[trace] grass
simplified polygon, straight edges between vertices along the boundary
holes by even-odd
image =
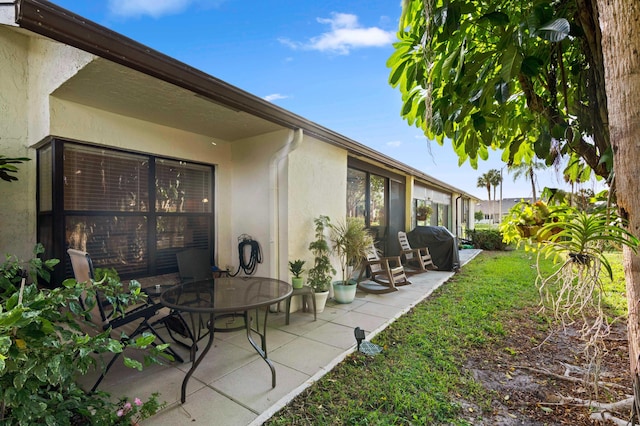
[[[476,351],[484,346],[499,344],[506,336],[505,324],[519,315],[525,308],[538,306],[540,299],[535,283],[536,273],[536,255],[518,250],[509,252],[484,252],[429,297],[374,338],[373,342],[384,347],[382,354],[371,358],[357,352],[351,355],[270,419],[266,425],[314,424],[323,425],[437,424],[464,425],[470,424],[463,418],[459,400],[471,401],[482,409],[489,409],[492,395],[479,385],[464,368],[465,354],[471,350]],[[615,310],[619,304],[619,284],[614,279],[611,304]],[[544,328],[550,326],[550,321],[541,315],[535,319]],[[550,271],[552,266],[550,261],[543,263],[543,270]]]

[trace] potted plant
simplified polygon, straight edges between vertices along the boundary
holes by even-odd
[[[335,300],[339,303],[351,303],[355,297],[357,282],[351,279],[353,272],[357,271],[366,255],[367,251],[373,243],[373,238],[365,227],[364,222],[356,218],[347,218],[345,222],[331,226],[332,235],[331,238],[333,248],[339,259],[342,275],[342,280],[333,282],[334,294]]]
[[[557,210],[559,206],[552,206],[548,205],[542,201],[538,201],[533,204],[525,200],[521,200],[512,207],[500,226],[501,231],[505,237],[505,241],[509,241],[522,238],[531,238],[539,241],[546,240],[552,235],[562,230],[559,226],[548,227],[544,233],[539,233],[542,227],[551,222],[556,222],[558,217],[551,218],[553,212]]]
[[[293,276],[292,280],[292,284],[293,288],[302,288],[304,281],[301,275],[304,272],[303,267],[306,261],[299,259],[293,261],[289,261],[289,269]]]
[[[329,227],[330,220],[328,216],[322,215],[314,219],[315,229],[315,240],[310,243],[309,249],[314,256],[314,266],[308,270],[308,283],[314,289],[316,300],[316,312],[323,312],[328,295],[332,277],[336,272],[331,263],[329,256],[331,252],[330,248],[325,236],[325,229]]]
[[[430,206],[426,204],[422,204],[417,207],[417,211],[416,216],[417,214],[417,220],[427,220],[428,216],[429,218],[433,212],[433,208]]]

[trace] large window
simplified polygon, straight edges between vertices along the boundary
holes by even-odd
[[[386,239],[387,221],[386,223],[387,210],[386,206],[387,200],[387,179],[383,177],[363,171],[349,168],[347,180],[347,216],[361,219],[372,232],[376,241],[382,241]]]
[[[95,267],[116,269],[122,278],[139,277],[177,271],[175,253],[186,248],[196,247],[212,250],[213,214],[212,206],[213,166],[203,165],[55,140],[39,150],[39,192],[38,239],[45,244],[47,257],[63,259],[63,268],[56,272],[57,282],[71,273],[66,251],[69,247],[89,251]]]
[[[397,239],[397,232],[404,229],[405,183],[403,177],[392,173],[388,171],[354,159],[350,157],[347,178],[347,216],[361,219],[373,235],[377,245],[385,254],[399,254],[399,245]]]

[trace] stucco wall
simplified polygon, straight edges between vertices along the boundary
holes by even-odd
[[[28,52],[29,39],[15,32],[0,27],[0,87],[0,154],[9,157],[24,157],[35,158],[35,151],[27,149],[28,107]],[[0,180],[0,198],[2,207],[0,211],[0,256],[4,259],[5,254],[14,254],[23,259],[28,258],[35,243],[35,217],[32,213],[35,208],[35,174],[35,159],[28,163],[19,166],[18,181],[10,183]]]
[[[321,214],[326,215],[337,221],[345,217],[347,152],[304,135],[299,146],[287,154],[286,144],[292,142],[290,131],[283,130],[232,144],[232,213],[231,236],[227,241],[219,240],[220,257],[225,250],[231,253],[231,263],[236,269],[239,263],[237,246],[239,236],[247,234],[260,243],[263,253],[263,263],[259,265],[256,274],[277,277],[289,281],[288,261],[299,258],[306,260],[309,266],[314,259],[307,247],[313,238],[313,219]]]
[[[314,225],[313,220],[320,215],[327,215],[333,224],[345,220],[346,214],[347,168],[347,151],[311,138],[307,136],[299,148],[289,156],[289,185],[288,234],[289,260],[300,258],[306,261],[306,270],[313,265],[313,255],[308,249],[309,244],[314,238]],[[338,262],[333,258],[334,267],[338,269]]]
[[[276,154],[291,141],[290,131],[284,130],[240,141],[235,141],[232,145],[232,213],[231,234],[226,241],[220,240],[220,250],[229,253],[229,259],[234,268],[239,267],[238,238],[245,234],[258,241],[262,249],[263,263],[259,264],[255,275],[278,277],[282,275],[282,263],[280,257],[282,252],[280,232],[284,232],[280,225],[287,215],[287,205],[283,197],[287,190],[287,175],[286,158],[276,162]]]
[[[50,111],[48,94],[94,57],[86,53],[39,37],[30,37],[9,27],[0,26],[0,99],[0,154],[10,157],[30,157],[31,161],[19,167],[18,182],[8,183],[0,181],[0,198],[3,206],[8,206],[0,211],[0,255],[11,253],[22,259],[30,258],[36,239],[36,166],[34,145],[49,134]]]
[[[28,112],[27,116],[29,125],[28,132],[30,145],[36,144],[50,134],[50,115],[49,94],[96,57],[87,53],[53,41],[37,37],[30,38],[27,69],[28,81]]]

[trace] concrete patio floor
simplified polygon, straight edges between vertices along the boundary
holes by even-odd
[[[277,383],[275,388],[271,388],[271,376],[268,366],[249,344],[244,331],[216,334],[213,346],[188,383],[186,403],[180,404],[180,391],[183,378],[191,366],[190,362],[148,366],[141,372],[124,367],[120,360],[112,368],[99,388],[110,393],[114,397],[126,396],[145,400],[154,392],[160,392],[160,401],[166,401],[166,408],[142,424],[149,425],[175,425],[198,424],[223,426],[260,425],[297,395],[320,378],[355,349],[354,327],[365,329],[367,341],[448,280],[455,273],[448,271],[430,271],[409,276],[412,285],[400,287],[397,292],[377,295],[358,291],[355,301],[350,304],[338,304],[330,299],[322,313],[318,313],[317,321],[313,321],[313,313],[299,311],[291,314],[289,325],[285,325],[284,302],[281,312],[270,312],[268,316],[267,343],[268,354],[276,369]],[[482,250],[460,250],[460,262],[463,267]],[[183,357],[188,360],[188,350],[172,344]],[[127,354],[138,359],[140,353]]]

